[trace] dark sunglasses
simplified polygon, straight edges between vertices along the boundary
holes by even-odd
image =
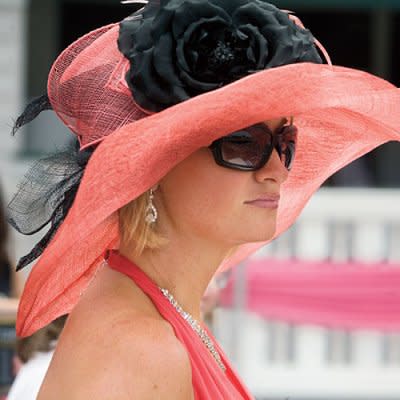
[[[259,123],[235,132],[216,140],[209,146],[218,165],[229,168],[246,171],[255,171],[262,168],[269,160],[275,148],[281,161],[287,170],[291,169],[294,158],[297,139],[297,128],[293,123],[293,118],[291,118],[290,123],[277,128],[274,133],[265,123]]]

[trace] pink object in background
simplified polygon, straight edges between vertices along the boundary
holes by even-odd
[[[281,260],[265,259],[249,262],[246,267],[246,280],[247,294],[245,307],[248,311],[256,313],[265,318],[270,319],[282,320],[297,324],[313,324],[333,328],[362,329],[374,329],[384,331],[400,331],[400,266],[386,263],[367,264],[357,263],[310,262],[297,260]],[[234,282],[231,278],[226,288],[221,294],[221,305],[229,307],[232,303],[234,288]]]

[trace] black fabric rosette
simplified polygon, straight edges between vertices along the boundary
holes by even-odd
[[[213,90],[255,72],[292,63],[305,62],[322,63],[310,31],[300,27],[291,20],[287,13],[262,0],[166,0],[156,1],[152,0],[144,9],[121,22],[118,44],[120,50],[130,62],[130,69],[126,77],[129,86],[138,105],[147,110],[156,112],[205,92]]]

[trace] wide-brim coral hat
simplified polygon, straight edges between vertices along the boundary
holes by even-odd
[[[288,178],[282,187],[275,237],[285,231],[296,219],[311,196],[329,176],[352,161],[387,141],[400,139],[400,90],[388,82],[365,72],[343,67],[305,62],[281,66],[257,72],[214,90],[199,95],[155,113],[150,113],[135,104],[125,80],[127,61],[118,49],[119,25],[115,24],[97,30],[80,39],[66,50],[54,64],[49,80],[48,94],[53,108],[66,125],[78,135],[82,148],[99,143],[87,165],[75,199],[64,221],[30,273],[20,304],[17,321],[17,335],[23,336],[29,335],[58,317],[71,311],[88,285],[102,261],[106,249],[117,248],[119,243],[118,210],[153,186],[176,165],[199,148],[208,146],[216,139],[236,130],[263,121],[289,115],[294,117],[299,130],[296,158]],[[266,243],[257,242],[243,245],[221,265],[220,269],[229,268]],[[107,108],[98,114],[98,104],[107,104]],[[81,104],[90,105],[89,109]]]

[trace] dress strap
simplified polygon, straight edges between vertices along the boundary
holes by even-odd
[[[176,336],[186,348],[192,365],[192,377],[196,400],[211,399],[254,399],[251,395],[230,366],[229,361],[211,333],[203,323],[202,325],[212,340],[217,349],[226,368],[226,372],[223,372],[200,338],[189,325],[175,309],[166,297],[162,293],[157,284],[153,281],[136,265],[130,260],[122,255],[116,250],[108,250],[104,257],[109,267],[129,277],[147,294],[154,304],[163,318],[169,322],[174,330]]]
[[[132,261],[125,257],[116,250],[107,250],[104,257],[107,263],[110,268],[119,272],[129,277],[146,293],[152,298],[154,296],[162,298],[162,294],[159,289],[157,285],[134,263]]]

